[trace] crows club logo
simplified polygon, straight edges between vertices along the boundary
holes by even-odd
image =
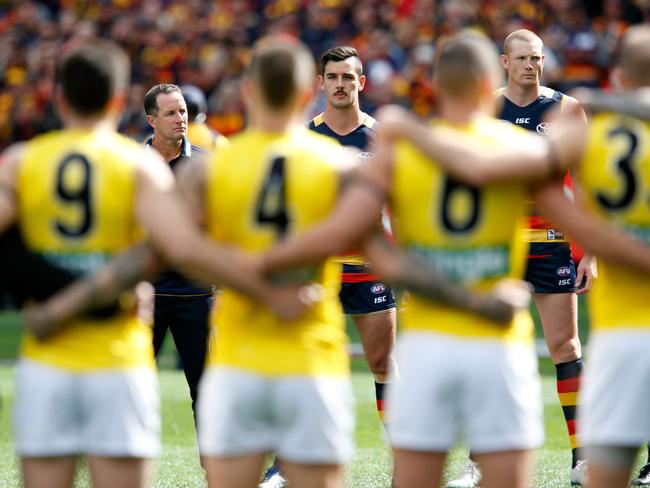
[[[538,124],[536,128],[537,133],[544,136],[547,136],[550,130],[551,126],[552,125],[548,122],[543,122],[539,124]]]
[[[373,285],[372,284],[371,291],[372,293],[378,295],[384,293],[386,288],[384,284],[382,283],[377,283]]]
[[[565,266],[561,266],[556,270],[556,274],[561,277],[565,277],[570,275],[571,272],[569,267]]]

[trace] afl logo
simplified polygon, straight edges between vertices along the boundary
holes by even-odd
[[[561,277],[565,277],[570,275],[571,273],[570,268],[566,266],[561,266],[563,267],[558,268],[556,272],[557,275]]]
[[[372,284],[371,291],[372,293],[378,295],[384,293],[386,288],[385,289],[385,285],[382,283],[377,283],[373,285]]]
[[[539,124],[538,124],[536,128],[537,133],[541,135],[547,136],[550,130],[551,126],[551,124],[547,122],[543,122]]]

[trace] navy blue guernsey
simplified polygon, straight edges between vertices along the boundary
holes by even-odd
[[[364,118],[361,124],[348,134],[341,135],[332,130],[325,122],[322,113],[313,119],[307,124],[308,129],[312,130],[318,133],[336,139],[342,146],[351,146],[357,148],[363,152],[359,156],[364,159],[371,158],[373,154],[368,150],[372,148],[375,129],[377,124],[375,119],[367,114],[363,113]],[[344,262],[343,266],[342,281],[344,283],[371,282],[380,279],[377,275],[368,272],[366,266]]]
[[[526,106],[522,107],[515,104],[502,94],[503,89],[497,92],[499,101],[503,102],[502,108],[498,118],[542,135],[547,135],[550,124],[544,120],[549,110],[557,107],[557,103],[561,103],[561,110],[566,102],[566,98],[562,93],[546,87],[541,87],[541,95],[534,101]]]
[[[322,113],[310,121],[307,125],[308,128],[320,134],[335,138],[342,146],[353,146],[363,151],[367,151],[368,146],[372,144],[372,140],[375,130],[376,123],[375,119],[367,114],[364,114],[365,118],[359,126],[348,134],[341,135],[332,130],[325,122]]]
[[[173,269],[169,268],[161,273],[154,284],[156,294],[161,295],[204,295],[212,293],[211,289],[200,288],[184,277],[180,273]],[[183,145],[180,154],[168,163],[173,171],[175,172],[180,162],[192,158],[193,156],[206,155],[206,151],[196,146],[190,144],[188,139],[184,138]],[[146,142],[146,146],[151,146],[154,137],[150,137]]]

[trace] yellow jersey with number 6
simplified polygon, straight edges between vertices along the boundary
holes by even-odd
[[[143,151],[137,143],[108,130],[77,130],[69,129],[50,133],[36,138],[26,144],[18,175],[17,192],[19,225],[27,247],[57,265],[80,275],[95,272],[116,253],[136,243],[138,232],[135,220],[135,168]],[[143,366],[153,366],[153,358],[150,327],[138,321],[133,310],[133,303],[125,303],[121,312],[112,317],[100,320],[80,319],[67,324],[60,332],[44,342],[39,342],[26,333],[21,354],[29,359],[76,371]]]
[[[586,206],[618,228],[635,236],[650,245],[650,123],[622,116],[610,114],[600,114],[590,121],[587,150],[579,168],[579,176]],[[650,297],[650,280],[647,275],[614,265],[605,261],[599,261],[598,266],[599,277],[589,295],[590,318],[593,329],[603,329],[639,327],[650,328],[648,301]]]
[[[341,146],[327,138],[301,128],[287,134],[263,132],[251,129],[231,139],[231,145],[216,154],[207,166],[206,205],[206,223],[209,236],[219,243],[236,245],[248,252],[264,252],[285,236],[303,231],[328,216],[336,203],[339,178],[336,164],[340,159]],[[228,289],[224,289],[212,323],[213,340],[208,362],[245,369],[267,375],[299,374],[304,375],[345,375],[349,369],[342,313],[338,299],[340,283],[340,265],[327,261],[316,266],[282,273],[275,279],[286,282],[316,282],[324,287],[325,299],[313,307],[296,322],[282,322],[265,306],[245,296]]]
[[[470,186],[450,177],[437,165],[409,143],[400,142],[395,149],[392,186],[389,205],[395,237],[400,246],[420,256],[449,278],[474,290],[488,290],[504,277],[522,279],[528,250],[522,234],[526,205],[527,187],[522,182],[506,182],[479,187]],[[429,330],[469,338],[483,337],[526,342],[532,341],[532,323],[528,312],[520,312],[509,326],[498,324],[474,314],[453,308],[412,294],[408,297],[400,316],[400,324],[403,329]],[[464,126],[453,126],[473,137],[476,144],[486,147],[524,143],[523,138],[529,136],[521,129],[507,126],[495,119],[483,118]]]

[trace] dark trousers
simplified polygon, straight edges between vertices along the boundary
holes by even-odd
[[[177,350],[181,359],[191,398],[193,412],[196,417],[195,409],[198,390],[198,384],[203,372],[206,356],[208,337],[208,328],[210,304],[210,296],[194,296],[190,297],[178,296],[157,296],[155,298],[155,306],[153,340],[154,351],[157,356],[162,345],[168,329],[170,330]]]

